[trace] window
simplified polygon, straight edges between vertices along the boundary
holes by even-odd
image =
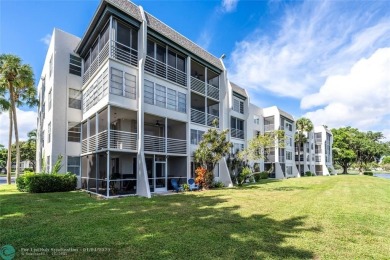
[[[111,70],[111,82],[110,93],[113,94],[133,99],[136,99],[136,76],[133,75],[122,71],[112,67]]]
[[[157,83],[155,88],[156,90],[156,105],[165,108],[166,106],[166,89],[165,87],[158,84]]]
[[[48,125],[48,143],[52,142],[51,141],[51,121]]]
[[[204,133],[204,131],[197,130],[193,129],[191,129],[191,144],[196,145],[202,140],[202,137]]]
[[[74,55],[70,54],[69,71],[70,74],[75,74],[73,75],[81,76],[81,58]]]
[[[52,90],[51,88],[48,94],[48,111],[50,111],[52,104]]]
[[[116,28],[116,48],[120,50],[112,55],[114,55],[116,59],[129,63],[137,67],[137,52],[138,38],[138,34],[136,30],[125,25],[115,20]]]
[[[244,150],[244,144],[237,143],[233,143],[233,144],[232,148],[231,153],[234,154],[240,151]]]
[[[286,151],[286,160],[292,160],[292,152],[288,151]]]
[[[52,53],[49,63],[49,77],[51,77],[53,69],[53,55]]]
[[[181,112],[186,113],[186,94],[179,92],[178,93],[178,111]]]
[[[231,117],[231,137],[242,139],[244,139],[244,121],[234,117]]]
[[[51,163],[50,156],[47,156],[46,167],[46,172],[49,173],[50,171],[50,167]]]
[[[234,97],[233,100],[233,111],[235,111],[239,113],[244,114],[244,101]]]
[[[173,110],[177,111],[176,110],[176,103],[177,105],[176,98],[176,91],[168,88],[167,91],[167,108]]]
[[[68,141],[71,142],[80,142],[81,140],[81,124],[76,122],[68,122]]]
[[[258,116],[254,116],[254,124],[255,124],[259,125],[260,123],[260,118]]]
[[[285,129],[291,131],[292,131],[292,124],[287,122],[285,124]]]
[[[117,95],[123,95],[123,72],[120,70],[113,68],[111,68],[111,80],[110,93]]]
[[[81,103],[82,105],[81,98],[82,94],[81,91],[75,89],[69,88],[69,95],[68,104],[69,108],[81,109]]]
[[[145,103],[152,104],[153,106],[154,102],[154,86],[153,82],[146,80],[144,80],[144,99]]]
[[[70,172],[78,176],[80,175],[80,157],[74,156],[68,156],[67,159],[67,172]]]

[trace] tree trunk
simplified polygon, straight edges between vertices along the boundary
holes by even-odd
[[[11,102],[11,106],[13,117],[13,123],[15,134],[16,155],[16,165],[15,176],[16,180],[19,176],[20,160],[20,152],[19,141],[18,130],[17,121],[16,108],[15,104],[14,93],[12,83],[10,83],[10,97],[12,94]]]
[[[300,153],[300,144],[302,143],[298,142],[298,176],[302,177],[301,176],[301,168]]]
[[[343,167],[343,174],[348,174],[347,171],[348,166],[346,165],[341,166]]]
[[[12,154],[11,150],[12,146],[12,130],[13,126],[12,115],[12,111],[10,107],[9,109],[9,134],[8,149],[7,166],[7,184],[11,184],[11,178],[12,160]]]

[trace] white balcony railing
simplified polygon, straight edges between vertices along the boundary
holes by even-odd
[[[163,153],[166,151],[165,139],[164,137],[160,137],[148,135],[144,135],[144,151],[154,152],[158,152]]]
[[[316,163],[317,162],[321,162],[321,156],[320,155],[316,155],[315,158]]]
[[[244,131],[239,129],[236,129],[232,128],[231,131],[231,137],[232,137],[240,139],[244,139]]]
[[[265,157],[264,160],[266,162],[275,162],[275,155],[269,155]]]
[[[191,90],[195,92],[199,93],[203,95],[205,95],[206,91],[205,93],[205,82],[198,79],[194,77],[191,77]]]
[[[110,147],[111,149],[130,150],[137,150],[137,139],[138,135],[135,133],[128,132],[124,131],[112,130],[110,132]]]
[[[83,84],[85,84],[105,61],[109,56],[109,49],[111,45],[111,58],[130,64],[134,66],[138,66],[138,51],[120,43],[112,40],[110,46],[110,42],[106,43],[97,56],[92,62],[88,69],[84,71],[83,78]]]
[[[207,84],[207,96],[212,98],[216,100],[219,100],[219,89],[216,87],[209,84]]]
[[[187,144],[186,140],[182,140],[178,139],[167,138],[167,153],[183,154],[187,154]]]
[[[146,56],[145,65],[145,70],[156,75],[177,83],[185,87],[187,86],[187,77],[186,73],[175,68],[163,62],[157,60],[149,56]]]
[[[213,121],[217,119],[217,123],[216,127],[219,127],[219,117],[211,114],[208,114],[202,111],[195,109],[191,109],[191,122],[209,126],[213,126]]]
[[[267,131],[273,131],[274,129],[274,124],[267,124],[269,125],[264,125],[264,130]]]
[[[133,151],[137,150],[137,134],[129,132],[113,130],[110,130],[110,149],[130,150]],[[101,132],[83,140],[82,141],[82,154],[96,152],[102,150],[108,149],[108,132],[109,131],[105,130]]]

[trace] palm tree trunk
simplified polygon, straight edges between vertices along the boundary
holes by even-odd
[[[11,184],[11,179],[12,161],[12,154],[11,150],[12,146],[12,132],[13,124],[12,115],[12,111],[10,107],[9,109],[9,134],[8,149],[7,166],[7,184]]]
[[[11,106],[13,118],[13,122],[15,134],[16,155],[16,163],[15,178],[17,178],[19,177],[20,159],[20,154],[19,139],[18,132],[17,119],[16,110],[14,93],[12,84],[10,81],[10,87],[11,91],[10,94],[12,95],[11,100]]]

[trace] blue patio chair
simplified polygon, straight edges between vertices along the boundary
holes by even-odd
[[[189,188],[191,191],[195,190],[199,190],[199,186],[197,184],[196,185],[194,180],[195,179],[191,178],[189,179],[188,180]]]
[[[177,192],[182,191],[183,191],[183,187],[181,185],[180,187],[176,179],[171,179],[171,184],[173,188],[173,190]]]

